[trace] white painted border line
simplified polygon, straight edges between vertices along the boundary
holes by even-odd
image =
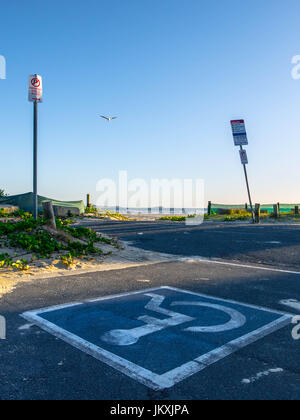
[[[33,323],[52,335],[60,339],[81,351],[106,364],[118,371],[119,371],[154,390],[159,390],[172,387],[174,383],[170,381],[162,375],[158,375],[148,370],[99,347],[63,329],[48,321],[41,318],[37,315],[27,313],[22,314],[23,318]]]
[[[73,306],[77,306],[89,303],[94,303],[100,301],[108,300],[122,297],[130,295],[134,295],[138,294],[151,292],[159,289],[166,288],[168,287],[166,286],[157,286],[159,287],[154,287],[140,290],[115,294],[104,296],[100,298],[83,300],[84,301],[80,302],[75,301],[64,304],[51,306],[49,307],[41,308],[34,310],[26,311],[25,313],[35,314],[37,315],[41,313],[51,312],[57,310],[68,308]]]
[[[135,291],[127,292],[116,294],[105,296],[100,298],[87,300],[85,303],[94,303],[100,301],[109,300],[126,296],[131,295],[137,295],[137,294],[153,292],[153,291],[161,289],[166,288],[166,286],[158,286],[156,287],[148,288]]]
[[[290,323],[294,315],[285,314],[277,320],[228,343],[214,350],[168,372],[162,375],[159,375],[118,356],[75,335],[40,317],[39,314],[45,313],[74,306],[132,295],[144,294],[150,291],[165,289],[212,299],[219,301],[236,304],[243,306],[274,313],[282,316],[280,312],[255,306],[205,295],[167,286],[160,287],[114,295],[84,302],[50,307],[34,311],[25,312],[21,316],[28,321],[38,326],[47,332],[100,361],[135,380],[156,391],[173,387],[176,384],[224,358],[270,334],[282,328]]]
[[[294,314],[260,306],[238,301],[227,299],[190,291],[185,289],[178,288],[171,286],[158,286],[156,287],[148,288],[135,291],[126,292],[104,296],[99,298],[93,299],[88,299],[81,302],[76,301],[54,306],[36,309],[37,310],[26,311],[25,313],[35,314],[38,315],[42,313],[45,313],[68,308],[74,306],[84,305],[85,304],[114,299],[131,295],[143,294],[151,292],[162,289],[167,289],[172,290],[210,299],[213,299],[222,302],[235,304],[251,308],[273,313],[280,315],[295,316]]]
[[[234,263],[230,262],[214,260],[199,256],[193,256],[191,257],[180,257],[176,259],[176,261],[185,262],[196,262],[207,263],[225,265],[243,268],[260,270],[278,272],[289,274],[300,275],[300,271],[283,270],[283,269],[267,267],[255,266],[243,264]]]
[[[283,316],[283,317],[254,331],[236,339],[221,347],[194,360],[196,361],[207,366],[208,366],[218,361],[239,350],[247,346],[280,329],[290,324],[292,317],[290,316]]]

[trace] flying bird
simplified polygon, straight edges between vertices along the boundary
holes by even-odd
[[[119,118],[117,117],[109,117],[101,115],[100,116],[100,117],[108,121],[109,122],[113,120]]]

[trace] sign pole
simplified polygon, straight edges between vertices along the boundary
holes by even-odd
[[[33,196],[34,194],[33,201],[33,215],[36,221],[38,217],[38,206],[37,185],[37,157],[38,135],[38,102],[34,101],[33,105],[34,109],[33,134]]]
[[[234,145],[240,147],[240,156],[242,165],[243,165],[246,182],[249,200],[250,206],[251,208],[252,222],[255,223],[254,213],[251,196],[246,166],[248,163],[248,159],[246,150],[241,146],[248,145],[248,140],[245,123],[246,122],[242,119],[238,120],[232,120],[231,123],[232,130],[234,141]]]
[[[33,216],[36,221],[38,217],[38,204],[37,181],[38,177],[37,170],[37,163],[38,159],[37,155],[38,145],[38,103],[42,101],[43,92],[42,83],[42,77],[36,74],[34,74],[29,76],[29,85],[28,98],[29,102],[33,102],[33,201],[32,205],[33,211]]]
[[[251,211],[252,218],[252,222],[255,223],[253,207],[251,196],[249,184],[247,172],[246,166],[245,162],[243,165],[245,176],[247,188],[249,200]],[[242,146],[240,144],[240,150],[242,151],[244,150]]]

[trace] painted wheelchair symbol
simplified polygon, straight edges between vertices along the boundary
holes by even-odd
[[[167,328],[176,326],[196,320],[196,318],[162,308],[161,306],[165,299],[165,297],[157,294],[150,293],[145,295],[151,298],[150,302],[145,307],[145,309],[168,316],[166,319],[159,319],[145,315],[136,319],[145,323],[143,326],[125,330],[112,330],[106,333],[101,337],[102,341],[112,345],[123,346],[129,346],[137,343],[139,339],[147,335],[163,330]],[[183,331],[201,333],[217,333],[239,328],[246,324],[246,317],[234,309],[223,306],[217,304],[213,304],[200,302],[176,301],[171,304],[171,306],[191,306],[206,307],[221,311],[230,316],[230,321],[222,325],[208,326],[197,326],[185,328]]]

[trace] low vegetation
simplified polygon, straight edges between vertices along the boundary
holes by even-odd
[[[5,221],[0,222],[0,267],[11,267],[20,270],[25,270],[29,269],[29,264],[37,259],[46,258],[51,258],[55,253],[59,253],[61,262],[67,266],[73,264],[75,259],[82,258],[88,259],[95,255],[100,255],[104,252],[95,245],[102,244],[118,247],[117,242],[113,239],[105,237],[85,227],[71,227],[72,220],[68,219],[56,219],[57,231],[49,228],[47,220],[41,217],[36,221],[31,214],[21,211],[12,214],[6,215]],[[1,253],[1,248],[18,251],[20,257],[20,250],[23,250],[24,255],[30,255],[30,261],[18,257],[13,257],[6,252]],[[0,210],[1,218],[5,212]]]
[[[3,189],[0,189],[0,197],[6,197],[7,195]]]
[[[90,217],[102,219],[121,220],[126,221],[131,220],[127,217],[117,212],[108,210],[102,210],[97,208],[97,207],[93,205],[89,207],[86,207],[84,217]]]
[[[210,215],[206,214],[205,216],[205,220],[230,222],[239,221],[250,221],[252,217],[250,210],[242,209],[227,209],[220,212],[214,211]],[[287,222],[300,222],[300,215],[295,215],[295,211],[285,212],[280,212],[279,217],[276,217],[274,213],[269,213],[266,211],[261,211],[260,218],[263,221],[273,221],[277,220],[282,222],[286,221]]]
[[[182,216],[164,216],[162,217],[157,220],[164,221],[168,221],[179,222],[186,221],[186,217]]]
[[[163,221],[183,222],[184,222],[188,219],[194,218],[198,215],[179,216],[175,216],[176,215],[172,216],[164,216],[158,219],[158,220]]]
[[[206,221],[225,222],[246,221],[250,221],[252,218],[251,211],[244,209],[219,209],[218,211],[216,210],[212,211],[210,215],[205,214],[204,219]],[[273,213],[269,213],[266,211],[261,211],[260,217],[262,221],[274,221],[276,220],[284,222],[284,221],[291,222],[300,222],[300,215],[295,215],[295,211],[287,212],[280,212],[278,219]],[[158,219],[162,221],[185,222],[188,218],[197,216],[196,215],[182,216],[177,216],[164,216]]]

